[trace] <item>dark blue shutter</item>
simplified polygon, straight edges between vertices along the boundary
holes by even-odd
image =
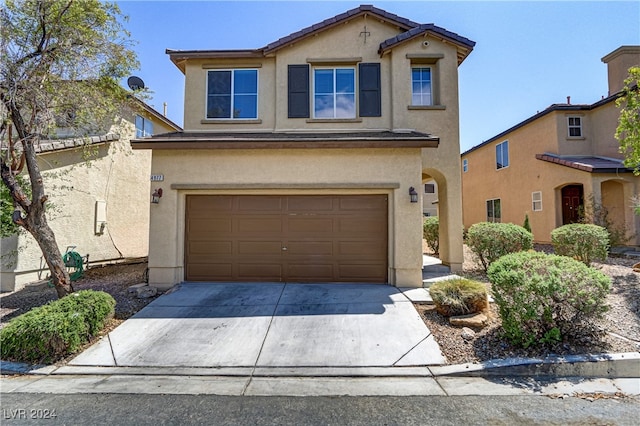
[[[288,118],[310,118],[310,100],[309,69],[309,65],[306,64],[302,65],[288,65]]]
[[[380,63],[359,63],[359,101],[360,117],[381,117],[381,92],[380,69]]]

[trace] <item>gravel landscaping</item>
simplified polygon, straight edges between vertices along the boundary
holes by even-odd
[[[492,303],[486,315],[490,322],[483,328],[467,329],[451,326],[446,318],[436,312],[431,305],[416,304],[416,308],[439,344],[449,363],[454,364],[512,357],[541,357],[549,355],[592,354],[611,352],[632,352],[640,350],[640,274],[632,271],[634,260],[620,257],[611,257],[604,263],[597,263],[593,265],[611,278],[613,282],[612,290],[606,299],[610,309],[598,324],[602,333],[602,337],[583,336],[579,339],[562,342],[550,347],[540,347],[524,349],[513,347],[501,334],[501,324],[496,305]],[[473,253],[465,245],[465,259],[462,276],[485,283],[490,292],[491,287],[484,271],[474,259]],[[537,250],[548,252],[553,251],[550,246],[536,245]]]

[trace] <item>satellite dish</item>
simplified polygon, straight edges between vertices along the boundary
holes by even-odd
[[[144,83],[142,79],[136,76],[132,76],[128,78],[127,83],[131,90],[136,91],[136,90],[140,90],[145,88]]]

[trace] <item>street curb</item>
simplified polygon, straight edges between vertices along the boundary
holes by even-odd
[[[613,354],[552,356],[541,358],[514,358],[491,360],[480,363],[471,363],[443,366],[412,367],[342,368],[271,368],[267,369],[237,368],[217,368],[137,367],[100,367],[48,366],[0,361],[0,374],[52,375],[85,374],[102,375],[125,374],[128,369],[130,374],[155,375],[172,375],[199,375],[284,377],[291,376],[324,377],[429,377],[427,370],[435,377],[445,376],[474,377],[518,376],[537,377],[574,377],[597,378],[640,378],[640,352],[612,353]]]
[[[473,376],[477,377],[514,376],[541,377],[541,376],[566,377],[615,378],[640,378],[640,352],[629,352],[625,353],[571,355],[561,356],[550,356],[542,358],[514,358],[491,360],[480,363],[471,363],[455,365],[429,367],[434,376]]]

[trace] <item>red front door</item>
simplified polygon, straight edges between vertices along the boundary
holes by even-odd
[[[583,206],[583,189],[582,185],[570,185],[562,188],[562,207],[563,225],[578,222],[580,218],[581,207]]]

